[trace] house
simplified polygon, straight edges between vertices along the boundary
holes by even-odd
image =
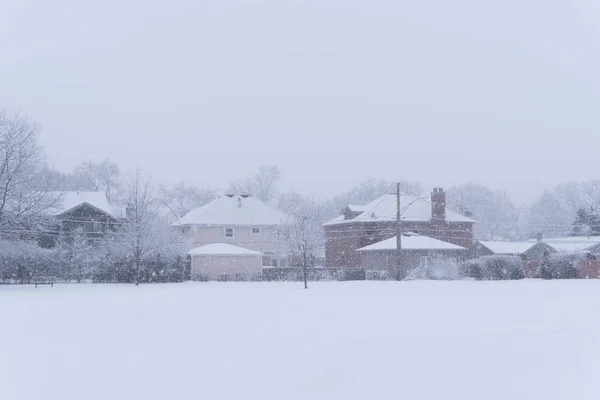
[[[363,206],[349,205],[342,211],[342,215],[324,224],[325,234],[325,267],[359,267],[361,263],[360,253],[356,250],[396,236],[397,218],[397,194],[386,194]],[[453,244],[469,250],[473,249],[473,228],[474,220],[446,209],[445,205],[446,195],[442,188],[435,188],[431,194],[430,202],[425,198],[418,198],[402,195],[400,204],[401,208],[401,223],[403,232],[411,232]]]
[[[543,242],[550,246],[558,252],[563,253],[589,253],[600,257],[600,236],[569,236],[567,237],[562,237],[542,239]]]
[[[387,271],[390,276],[396,276],[399,278],[403,278],[416,268],[420,266],[427,267],[433,265],[434,260],[439,259],[451,260],[457,263],[468,254],[468,249],[461,246],[433,238],[409,232],[401,235],[401,245],[400,260],[398,260],[397,245],[396,236],[364,247],[356,250],[360,257],[360,267],[366,270],[373,271]]]
[[[543,241],[528,241],[522,242],[500,241],[478,241],[475,246],[475,253],[476,257],[494,255],[518,255],[529,261],[537,261],[542,259],[544,253],[555,253],[557,250]]]
[[[104,192],[82,191],[71,191],[69,192],[52,192],[47,195],[56,199],[53,205],[45,212],[50,219],[49,223],[55,228],[51,233],[41,235],[39,239],[40,246],[48,248],[54,247],[58,240],[70,242],[77,236],[82,237],[91,243],[95,240],[103,236],[108,232],[115,231],[119,223],[119,213],[109,204]]]
[[[288,215],[249,195],[233,195],[229,194],[221,196],[209,203],[193,210],[175,222],[172,226],[179,231],[186,251],[209,244],[218,243],[225,243],[246,249],[260,252],[264,255],[263,262],[265,266],[279,266],[284,262],[283,251],[283,246],[279,237],[279,227],[288,221]]]
[[[262,270],[262,260],[263,254],[260,252],[239,247],[224,243],[215,243],[192,249],[188,253],[191,257],[191,272],[192,280],[216,280],[226,277],[229,279],[248,279],[261,274]]]

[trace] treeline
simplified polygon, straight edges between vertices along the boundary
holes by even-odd
[[[178,254],[164,254],[156,253],[142,258],[139,268],[139,273],[134,258],[121,254],[114,254],[104,251],[106,247],[90,247],[85,255],[74,253],[71,249],[61,246],[50,249],[41,248],[34,242],[28,242],[2,241],[0,245],[0,283],[29,283],[33,277],[51,277],[60,282],[136,283],[179,282],[189,280],[191,276],[191,261],[189,257]]]

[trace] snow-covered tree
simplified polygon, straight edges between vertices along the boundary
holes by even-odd
[[[505,191],[499,190],[493,190],[481,185],[469,183],[465,185],[452,187],[447,192],[446,203],[448,208],[458,213],[471,215],[477,222],[474,228],[474,233],[478,239],[491,240],[503,238],[506,239],[514,239],[518,234],[518,212],[516,208]]]
[[[577,215],[575,220],[572,226],[571,235],[574,236],[596,236],[600,235],[600,217],[597,212],[593,209],[587,209],[582,207],[577,211]]]
[[[182,182],[176,185],[166,186],[161,186],[158,191],[158,199],[161,206],[168,210],[169,214],[171,220],[177,220],[195,208],[203,206],[216,198],[216,192],[209,188],[193,186],[188,186]]]

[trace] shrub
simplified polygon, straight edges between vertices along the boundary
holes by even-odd
[[[586,259],[586,254],[578,253],[574,253],[570,254],[552,254],[542,260],[541,271],[541,278],[546,279],[577,279],[580,265],[580,261]]]
[[[524,279],[525,275],[524,268],[524,262],[520,257],[516,256],[493,255],[481,257],[477,259],[468,261],[464,263],[461,269],[462,275],[479,280],[509,280]]]

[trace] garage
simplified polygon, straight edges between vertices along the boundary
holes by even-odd
[[[188,252],[191,257],[191,267],[192,279],[201,281],[212,280],[245,280],[258,278],[262,271],[262,261],[263,253],[224,243],[215,243],[195,248]]]

